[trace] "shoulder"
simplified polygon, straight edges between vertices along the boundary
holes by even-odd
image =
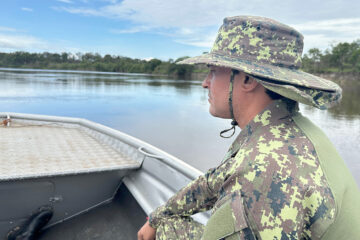
[[[292,176],[293,178],[304,174],[307,172],[298,172],[300,166],[301,167],[308,169],[307,173],[314,171],[319,167],[317,156],[314,146],[310,140],[296,124],[289,117],[289,121],[286,121],[275,124],[269,125],[261,129],[261,131],[254,132],[247,142],[243,146],[235,157],[236,162],[239,166],[241,162],[241,168],[247,172],[254,170],[258,176],[263,173],[270,177],[275,174],[286,175]]]
[[[245,206],[252,218],[259,233],[263,237],[274,234],[280,237],[284,235],[289,237],[294,234],[300,237],[315,235],[320,236],[334,220],[335,212],[335,203],[334,198],[323,171],[313,144],[303,132],[293,121],[279,123],[275,125],[269,125],[260,132],[255,132],[251,138],[240,150],[235,159],[238,165],[238,170],[233,181],[239,183]],[[293,229],[287,232],[283,229]]]
[[[252,137],[243,147],[235,158],[236,162],[241,162],[240,173],[237,177],[242,177],[243,184],[258,185],[262,192],[270,192],[270,197],[273,193],[288,192],[294,194],[298,193],[303,196],[310,191],[331,192],[326,178],[313,143],[295,123],[291,120],[274,125],[269,125],[260,132],[256,133]],[[288,186],[286,191],[284,186]]]

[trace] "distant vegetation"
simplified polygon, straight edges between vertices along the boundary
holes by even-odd
[[[13,53],[0,53],[0,67],[21,68],[44,69],[78,70],[98,71],[107,72],[116,72],[139,73],[160,74],[188,78],[194,70],[194,66],[176,64],[176,62],[180,61],[188,57],[179,58],[175,60],[162,61],[158,59],[147,60],[133,59],[127,57],[106,55],[102,56],[96,53],[77,54],[63,53],[62,54],[45,52],[41,53],[15,52]]]
[[[192,73],[201,72],[207,72],[207,68],[203,66],[178,65],[177,62],[188,57],[179,58],[175,60],[162,61],[158,59],[146,60],[127,58],[129,57],[107,55],[103,56],[96,53],[88,53],[84,54],[80,53],[75,54],[67,53],[51,53],[47,52],[41,53],[16,52],[12,53],[0,53],[0,67],[23,68],[46,69],[81,70],[112,72],[145,73],[167,75],[184,78],[190,78]],[[302,69],[307,72],[314,73],[341,73],[345,72],[360,73],[360,39],[351,43],[340,43],[331,47],[323,52],[316,48],[311,49],[303,56]]]
[[[312,48],[303,56],[302,63],[302,69],[307,72],[314,73],[360,73],[360,39],[351,43],[340,43],[331,47],[323,52],[316,48]]]

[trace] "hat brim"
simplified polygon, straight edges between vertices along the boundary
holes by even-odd
[[[284,67],[276,66],[268,64],[259,63],[252,61],[211,53],[207,53],[200,56],[188,58],[177,63],[180,64],[208,64],[210,65],[226,67],[239,70],[252,75],[273,80],[279,81],[285,83],[303,87],[325,91],[334,92],[338,92],[342,89],[336,84],[330,81],[302,71],[301,70]]]
[[[334,106],[340,102],[342,97],[342,92],[341,88],[334,92],[330,91],[326,91],[297,86],[289,84],[273,81],[266,81],[259,79],[255,77],[256,81],[260,83],[263,87],[281,95],[292,100],[324,110],[330,108]]]

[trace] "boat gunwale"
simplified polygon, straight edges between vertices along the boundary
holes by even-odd
[[[31,114],[8,112],[0,112],[0,118],[6,118],[24,120],[31,120],[49,122],[55,122],[71,124],[77,124],[81,126],[86,127],[119,140],[137,149],[138,151],[146,156],[148,152],[150,156],[160,161],[173,168],[187,177],[191,179],[194,179],[203,174],[201,171],[195,168],[170,154],[163,151],[150,144],[143,141],[120,131],[92,121],[83,118],[65,117],[35,114]],[[118,170],[119,168],[113,169],[105,169],[102,171],[113,170]],[[90,173],[90,171],[85,171],[85,173]],[[120,169],[126,169],[125,167]]]

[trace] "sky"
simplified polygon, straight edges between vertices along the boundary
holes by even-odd
[[[0,52],[26,51],[31,52],[58,52],[83,53],[88,52],[124,56],[134,58],[146,59],[157,58],[163,60],[174,59],[184,56],[196,56],[209,51],[225,16],[249,15],[269,17],[294,27],[304,35],[304,52],[315,47],[324,50],[339,42],[351,42],[360,38],[360,0],[354,0],[261,0],[119,0],[2,0],[0,11]]]

